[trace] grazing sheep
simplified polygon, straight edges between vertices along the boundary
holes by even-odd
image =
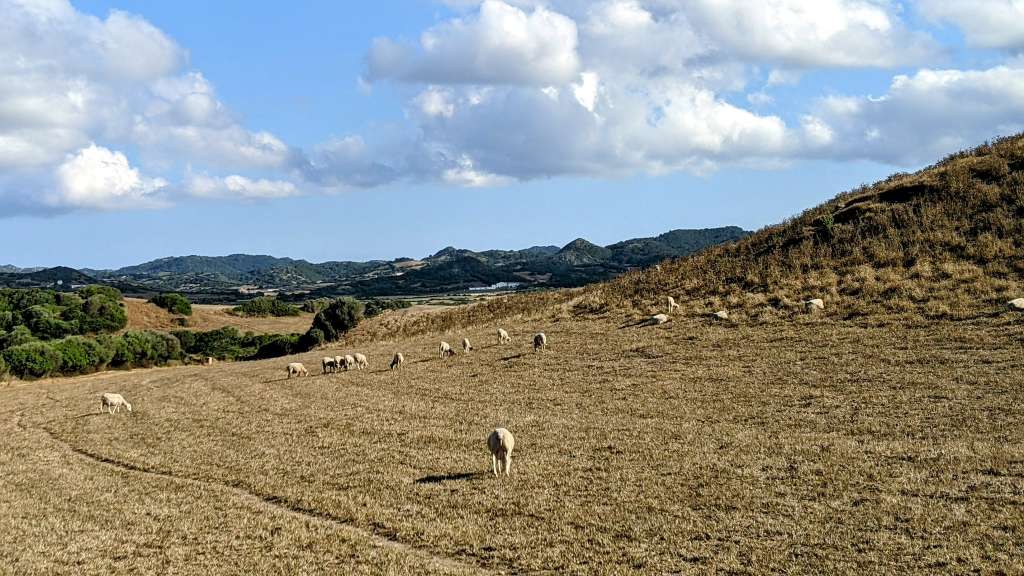
[[[368,367],[368,360],[366,356],[360,353],[355,353],[353,356],[357,369],[362,369]]]
[[[338,367],[334,357],[326,357],[322,359],[322,371],[325,375],[329,372],[336,372]]]
[[[729,315],[728,311],[720,310],[713,313],[712,315],[715,319],[724,321],[729,319]]]
[[[499,345],[506,343],[511,343],[511,338],[507,331],[501,328],[497,328],[498,342]]]
[[[669,315],[663,314],[655,314],[647,320],[648,325],[657,325],[664,324],[670,321]]]
[[[335,367],[335,371],[340,370],[343,366],[344,361],[344,357],[340,355],[334,357]]]
[[[109,413],[119,412],[121,407],[125,407],[130,412],[132,412],[132,405],[126,401],[122,395],[115,393],[105,393],[101,395],[101,412],[105,407]]]
[[[355,358],[351,355],[344,355],[342,362],[342,366],[346,372],[356,365]]]
[[[289,363],[286,368],[288,375],[289,380],[293,375],[300,376],[308,376],[308,371],[305,366],[301,363],[296,362],[294,363]]]
[[[204,362],[205,365],[212,365],[215,363],[215,359],[212,357],[207,357]]]
[[[400,369],[404,362],[404,357],[402,353],[396,352],[390,364],[390,369],[393,370]]]
[[[668,309],[669,314],[681,306],[676,302],[672,296],[667,297]]]
[[[492,470],[495,477],[497,477],[502,469],[506,476],[510,475],[511,457],[515,442],[514,438],[511,432],[504,428],[497,428],[488,436],[487,443],[492,456]]]
[[[465,354],[469,352],[473,349],[469,339],[464,337],[461,344]]]
[[[814,313],[819,311],[824,310],[824,303],[822,299],[818,298],[814,298],[805,301],[804,303],[806,311],[809,313]]]
[[[1024,298],[1017,298],[1007,302],[1008,307],[1012,310],[1020,311],[1024,311]]]
[[[439,357],[442,359],[452,356],[455,354],[449,343],[442,341],[439,345]]]
[[[533,340],[533,344],[535,352],[538,351],[547,346],[547,336],[543,333],[539,333],[534,336]]]

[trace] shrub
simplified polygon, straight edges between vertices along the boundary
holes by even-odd
[[[148,301],[172,313],[187,316],[192,315],[192,307],[190,301],[182,295],[177,293],[163,293],[155,296]]]
[[[320,328],[312,328],[301,336],[298,341],[298,345],[299,351],[306,351],[311,350],[323,344],[325,340],[325,334]]]
[[[119,338],[121,344],[116,344],[112,364],[121,367],[148,367],[180,359],[182,355],[181,344],[175,336],[164,333],[149,331],[128,331]]]
[[[62,374],[71,375],[88,373],[102,369],[108,365],[114,356],[114,348],[107,342],[102,342],[96,339],[82,336],[72,336],[63,340],[57,341],[52,346],[60,357],[60,370]]]
[[[57,339],[77,333],[78,328],[76,324],[62,320],[52,307],[44,305],[36,305],[25,311],[23,317],[25,323],[34,335],[42,339]]]
[[[9,348],[3,352],[3,358],[8,367],[10,373],[20,378],[42,378],[56,372],[60,369],[61,356],[48,344],[43,342],[33,342]]]
[[[270,335],[263,341],[254,355],[252,359],[262,359],[273,358],[288,355],[302,350],[300,347],[300,336],[296,334],[287,335],[276,334]]]
[[[0,382],[7,376],[8,372],[6,363],[0,354]]]
[[[14,327],[11,331],[5,334],[0,334],[0,350],[32,342],[37,340],[26,326],[20,325]]]
[[[236,359],[255,353],[256,346],[246,346],[246,340],[236,328],[230,326],[205,332],[177,331],[172,333],[179,341],[184,352],[190,354],[213,357],[220,359]]]
[[[412,303],[406,300],[398,299],[372,299],[365,302],[364,309],[364,316],[368,318],[376,316],[388,310],[394,310],[405,309],[411,307]]]
[[[316,298],[318,299],[306,300],[301,306],[301,310],[304,312],[316,314],[326,308],[332,301],[330,298]]]
[[[121,292],[116,288],[109,286],[95,284],[86,286],[78,290],[77,293],[82,299],[88,299],[96,295],[100,295],[115,301],[120,301],[123,297]]]
[[[325,341],[332,342],[337,340],[347,332],[356,327],[363,316],[363,304],[351,297],[343,297],[336,300],[315,316],[310,331],[306,333],[311,336],[314,329],[322,332]],[[308,342],[313,338],[307,338]]]
[[[80,333],[109,333],[119,331],[127,326],[127,314],[120,302],[102,294],[98,294],[88,298],[84,303],[82,316],[78,321],[78,326]]]
[[[261,297],[243,303],[232,309],[233,313],[240,316],[253,317],[263,317],[272,316],[276,317],[289,316],[296,316],[301,313],[298,307],[283,302],[273,297]]]

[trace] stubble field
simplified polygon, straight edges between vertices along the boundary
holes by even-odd
[[[514,344],[497,347],[491,327],[328,349],[289,359],[148,370],[28,383],[0,390],[0,572],[52,574],[106,573],[385,573],[398,574],[579,573],[872,573],[1019,572],[1024,568],[1024,324],[1010,316],[973,321],[864,326],[823,317],[755,325],[715,325],[693,318],[649,328],[623,328],[609,319],[575,320],[553,315],[507,323]],[[517,435],[511,478],[492,478],[485,437],[498,424]],[[366,352],[372,365],[365,371],[320,375],[319,357],[355,351]],[[120,392],[134,404],[133,414],[99,414],[99,393]],[[438,340],[456,344],[467,334],[479,349],[446,361],[435,358]],[[310,367],[311,377],[286,379],[284,365],[296,359]],[[528,340],[536,329],[549,334],[550,350],[534,354]],[[403,351],[407,365],[397,374],[385,369],[394,351]]]

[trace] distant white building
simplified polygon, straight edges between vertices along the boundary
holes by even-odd
[[[523,285],[521,282],[499,282],[498,283],[484,287],[472,287],[468,289],[471,291],[489,291],[512,290],[516,289]]]

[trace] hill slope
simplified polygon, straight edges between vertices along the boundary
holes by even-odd
[[[654,269],[630,274],[594,289],[594,295],[606,305],[649,306],[653,295],[673,295],[694,313],[727,308],[762,317],[801,309],[801,300],[818,296],[828,302],[827,310],[844,318],[876,314],[911,314],[934,318],[964,318],[1000,310],[1009,299],[1024,295],[1024,136],[1018,135],[957,154],[914,174],[897,173],[883,181],[845,193],[786,222],[762,230],[736,243],[718,246]]]

